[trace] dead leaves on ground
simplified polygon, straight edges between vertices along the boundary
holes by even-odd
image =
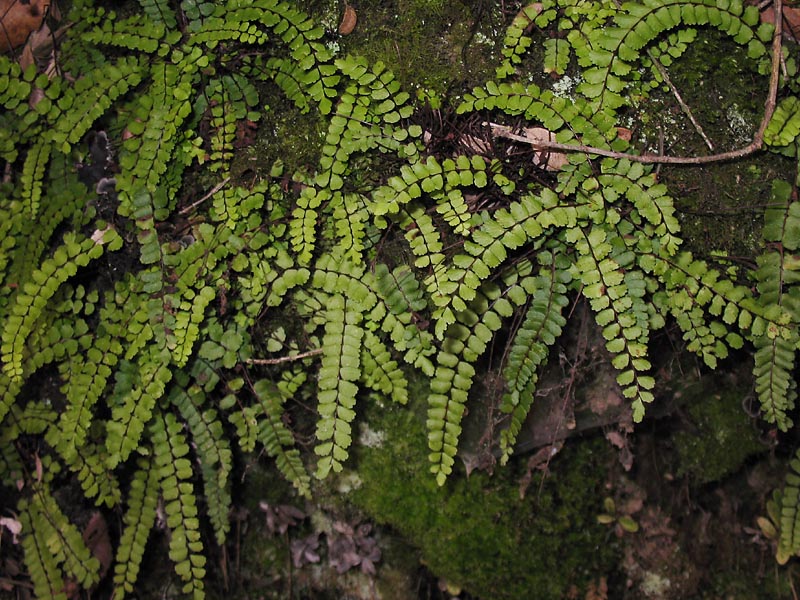
[[[41,28],[50,5],[50,0],[0,0],[0,52],[7,53],[25,44],[30,34]]]
[[[65,27],[54,30],[50,28],[60,21],[61,16],[57,6],[50,0],[0,0],[0,53],[6,54],[13,53],[23,70],[32,64],[36,64],[42,72],[51,73],[55,71],[55,44],[63,35]]]

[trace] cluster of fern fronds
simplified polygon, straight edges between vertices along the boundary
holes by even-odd
[[[201,535],[200,512],[209,517],[217,545],[227,538],[234,450],[264,449],[300,494],[311,495],[310,458],[300,454],[283,414],[295,397],[316,402],[316,477],[343,470],[359,404],[373,397],[407,403],[409,371],[428,376],[427,425],[432,475],[443,485],[453,469],[463,418],[481,357],[513,318],[521,323],[507,342],[501,410],[508,415],[499,450],[507,461],[534,397],[538,374],[568,320],[565,308],[580,295],[589,303],[635,420],[642,420],[656,384],[647,353],[652,333],[674,318],[691,349],[711,366],[747,341],[754,347],[757,389],[765,419],[786,431],[797,394],[792,374],[798,342],[797,251],[800,211],[789,184],[776,182],[765,220],[765,251],[752,275],[754,286],[681,250],[680,228],[669,193],[648,167],[623,156],[636,152],[619,134],[619,115],[634,95],[643,98],[660,76],[652,61],[673,62],[705,28],[717,28],[745,46],[764,74],[770,72],[772,27],[759,25],[758,10],[737,0],[654,0],[623,4],[550,0],[523,10],[508,29],[496,78],[463,97],[456,111],[519,120],[546,129],[558,143],[607,150],[610,156],[575,151],[558,171],[525,182],[496,158],[475,155],[427,156],[423,129],[409,120],[416,107],[385,65],[335,54],[325,32],[292,4],[275,0],[213,2],[140,0],[141,11],[121,19],[86,0],[75,0],[70,16],[75,23],[59,54],[60,75],[41,74],[0,56],[0,158],[9,167],[0,205],[0,305],[2,328],[0,388],[0,473],[4,485],[18,490],[22,545],[37,597],[66,597],[67,580],[89,589],[100,581],[100,566],[62,508],[56,486],[79,485],[87,504],[123,512],[112,580],[115,599],[133,591],[160,500],[170,535],[169,552],[186,593],[203,598],[207,539]],[[264,81],[272,81],[301,112],[316,111],[326,127],[314,171],[288,172],[278,163],[257,183],[237,182],[231,171],[239,126],[262,118]],[[517,80],[517,70],[533,39],[526,33],[559,28],[570,34],[545,40],[545,70],[581,69],[582,82],[571,99]],[[790,59],[766,142],[785,154],[795,155],[800,123],[796,64]],[[393,165],[396,174],[370,187],[360,175],[373,164]],[[476,210],[468,200],[475,191],[493,195],[493,210]],[[406,258],[381,250],[387,236],[406,247]]]

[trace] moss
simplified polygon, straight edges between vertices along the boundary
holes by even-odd
[[[494,27],[493,22],[499,23],[499,16],[491,12],[500,9],[489,2],[484,10],[474,3],[463,1],[445,2],[441,0],[363,0],[351,3],[357,11],[358,25],[351,35],[336,37],[334,42],[344,54],[363,55],[371,64],[380,61],[389,66],[405,89],[411,93],[417,89],[431,89],[440,94],[460,84],[467,88],[489,78],[494,67],[493,51],[497,40],[502,34],[502,27]],[[344,5],[334,6],[327,0],[318,0],[309,9],[310,13],[330,30],[334,30],[338,24],[339,9]]]
[[[670,79],[714,146],[713,152],[709,149],[679,106],[673,94],[666,86],[653,92],[644,105],[644,111],[632,117],[632,128],[647,152],[658,153],[661,138],[664,153],[673,156],[699,156],[736,149],[748,145],[752,140],[763,114],[769,78],[758,75],[754,61],[747,56],[747,49],[716,30],[703,29],[681,58],[675,61],[668,69]],[[749,258],[758,253],[760,246],[763,209],[770,196],[771,181],[776,178],[794,179],[792,160],[767,152],[759,152],[743,159],[697,166],[662,167],[658,178],[667,185],[679,209],[685,248],[706,256],[709,250],[720,250],[732,256]]]
[[[738,470],[749,457],[764,450],[749,416],[743,410],[741,400],[744,390],[716,377],[717,386],[705,386],[695,397],[688,399],[688,412],[695,430],[677,432],[673,438],[679,459],[678,475],[688,475],[698,483],[706,483],[720,480]]]
[[[540,487],[536,476],[525,499],[520,499],[519,482],[521,464],[500,469],[491,477],[483,473],[473,473],[470,478],[453,476],[445,487],[439,488],[428,471],[424,429],[420,418],[406,409],[385,409],[370,421],[370,428],[387,432],[384,447],[357,451],[358,471],[364,484],[352,493],[352,501],[378,522],[392,526],[407,540],[420,548],[423,561],[434,574],[474,595],[487,599],[534,597],[538,599],[561,598],[569,586],[609,572],[615,562],[616,549],[606,541],[606,530],[596,522],[607,455],[602,440],[575,442],[550,464],[556,475],[547,478]]]

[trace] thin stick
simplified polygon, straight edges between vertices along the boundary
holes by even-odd
[[[211,197],[225,186],[230,181],[231,177],[227,177],[220,182],[205,195],[201,198],[190,205],[186,207],[179,211],[180,216],[181,215],[189,214],[188,213]]]
[[[653,63],[658,70],[665,82],[672,92],[681,108],[692,124],[697,132],[702,138],[706,144],[709,150],[713,151],[714,147],[711,141],[707,136],[699,123],[695,118],[690,108],[684,101],[680,93],[676,87],[672,82],[666,69],[654,55],[650,49],[647,53]]]
[[[0,577],[0,584],[5,586],[18,587],[27,588],[25,589],[33,590],[33,585],[26,581],[17,580],[10,578]]]
[[[628,154],[584,145],[573,145],[533,139],[512,133],[509,128],[498,124],[490,124],[496,135],[530,145],[539,150],[556,150],[564,152],[580,152],[619,159],[624,158],[632,162],[651,164],[705,164],[740,158],[751,154],[759,150],[763,143],[763,136],[775,110],[780,71],[782,40],[782,0],[775,0],[775,31],[772,43],[772,64],[769,91],[765,106],[764,116],[752,142],[746,146],[735,150],[705,156],[685,157]]]
[[[323,350],[319,348],[295,355],[268,359],[247,359],[245,362],[249,364],[260,365],[271,365],[300,360],[322,354]]]

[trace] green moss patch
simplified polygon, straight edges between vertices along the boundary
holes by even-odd
[[[358,471],[364,484],[353,493],[353,501],[379,522],[393,527],[421,550],[422,559],[431,571],[451,584],[483,598],[561,598],[569,586],[609,572],[615,563],[615,547],[606,538],[607,531],[595,521],[601,503],[604,466],[607,456],[602,440],[578,442],[554,459],[551,466],[556,475],[548,476],[542,485],[536,475],[526,497],[520,498],[519,488],[520,468],[501,468],[492,477],[480,472],[452,478],[445,487],[439,488],[426,468],[427,454],[423,425],[414,414],[405,410],[389,410],[369,426],[386,432],[386,444],[359,453]]]
[[[722,386],[710,389],[706,386],[701,394],[689,401],[688,411],[695,429],[691,431],[681,431],[674,435],[674,442],[679,458],[678,475],[688,475],[700,484],[720,480],[738,470],[750,456],[763,451],[765,447],[759,442],[758,434],[749,417],[742,408],[742,389]]]

